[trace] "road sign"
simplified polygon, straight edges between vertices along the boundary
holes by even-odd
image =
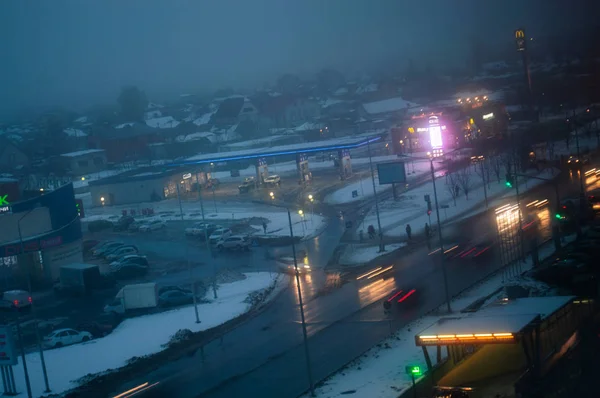
[[[4,325],[0,327],[0,366],[10,366],[18,364],[18,357],[16,345],[15,340],[13,336],[11,327]]]
[[[424,197],[424,201],[429,203],[430,201],[430,196],[429,194],[425,194]]]

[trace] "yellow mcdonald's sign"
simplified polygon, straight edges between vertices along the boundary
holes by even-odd
[[[409,133],[414,134],[415,132],[415,131],[414,127],[409,127],[408,130]]]
[[[519,29],[515,31],[515,38],[518,39],[524,39],[525,37],[525,35],[524,30],[520,29]]]

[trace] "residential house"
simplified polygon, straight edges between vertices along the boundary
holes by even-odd
[[[289,128],[299,126],[305,123],[315,121],[320,115],[321,107],[317,101],[312,99],[296,97],[291,95],[274,95],[262,93],[256,96],[254,100],[257,104],[259,111],[259,124],[261,129],[282,128]]]
[[[163,142],[164,138],[160,129],[152,128],[144,123],[131,122],[121,124],[113,127],[107,126],[101,126],[93,128],[88,140],[90,148],[104,149],[106,154],[106,158],[109,163],[120,163],[138,160],[145,160],[150,158],[150,151],[148,145],[154,143]]]
[[[30,159],[26,152],[16,143],[3,136],[0,136],[0,171],[12,171],[29,167],[30,163]]]
[[[218,126],[234,125],[242,121],[257,121],[258,110],[247,97],[241,96],[233,96],[225,99],[219,104],[218,108],[212,117],[214,123]]]
[[[200,132],[196,133],[178,135],[172,142],[156,143],[149,144],[149,147],[152,159],[174,159],[188,157],[199,154],[212,152],[216,150],[217,137],[214,133],[208,132]]]
[[[394,119],[403,117],[408,111],[411,108],[419,106],[418,104],[405,100],[401,96],[373,102],[364,103],[360,109],[360,115],[367,120],[386,119]]]
[[[102,149],[89,149],[75,152],[64,153],[59,156],[59,162],[67,171],[69,175],[76,176],[82,176],[100,171],[105,170],[107,161],[105,151]]]

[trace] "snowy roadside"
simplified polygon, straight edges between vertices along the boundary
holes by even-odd
[[[245,273],[246,279],[218,286],[218,299],[198,306],[201,323],[195,323],[194,306],[188,306],[161,313],[126,319],[108,336],[85,343],[44,351],[50,386],[53,394],[60,394],[94,378],[95,375],[113,372],[137,359],[144,359],[165,349],[179,330],[186,329],[192,332],[206,331],[241,315],[273,298],[288,285],[289,279],[288,275],[262,272],[260,273]],[[28,371],[34,396],[42,396],[44,388],[43,376],[39,355],[34,352],[26,355]],[[18,391],[24,391],[17,396],[25,396],[24,374],[21,359],[19,364],[13,368]]]
[[[286,211],[279,208],[253,203],[240,203],[230,202],[218,204],[216,212],[213,206],[204,206],[205,213],[204,218],[206,222],[232,224],[247,223],[254,235],[265,238],[290,237],[288,216]],[[301,237],[307,239],[317,236],[326,226],[326,218],[317,214],[313,214],[306,209],[302,216],[296,212],[291,214],[294,236]],[[153,203],[144,203],[133,207],[140,214],[136,209],[150,208],[154,209],[154,216],[146,217],[140,217],[140,220],[149,221],[156,219],[167,221],[181,221],[181,215],[178,201],[174,199]],[[98,207],[88,210],[86,216],[81,222],[85,223],[98,220],[116,221],[121,217],[121,210],[130,210],[133,206]],[[183,220],[202,222],[202,216],[198,202],[182,202]],[[264,221],[268,227],[265,235],[262,226]]]
[[[379,251],[379,246],[374,246],[365,244],[363,245],[348,245],[338,261],[339,265],[360,265],[365,264],[381,256],[387,255],[408,245],[404,242],[403,242],[401,243],[386,244],[384,253]]]
[[[323,203],[331,205],[339,205],[348,204],[367,199],[374,196],[372,178],[368,177],[347,185],[331,193],[325,197]],[[430,172],[430,165],[429,161],[416,161],[412,162],[406,161],[407,184],[411,184],[413,180],[421,176]],[[392,188],[392,184],[380,185],[377,174],[377,169],[374,158],[373,165],[375,182],[377,194]],[[398,157],[394,157],[394,160],[399,160]]]
[[[427,368],[421,347],[416,347],[414,336],[421,330],[436,322],[443,317],[434,314],[444,312],[446,306],[442,304],[439,308],[407,325],[373,347],[322,382],[315,390],[317,397],[328,398],[340,397],[350,394],[355,397],[382,398],[396,398],[411,387],[412,380],[405,372],[405,366],[412,365],[418,365],[423,369]],[[517,284],[522,285],[532,286],[540,290],[544,287],[543,283],[520,277],[510,280],[505,280],[502,271],[497,271],[451,300],[451,305],[455,313],[459,312],[478,300],[490,296],[504,286]],[[540,251],[540,258],[545,258],[552,255],[554,248],[551,243],[544,246]],[[429,355],[435,366],[436,356],[435,347],[428,347]],[[524,272],[532,268],[532,264],[529,259],[523,267]],[[306,394],[301,398],[308,398],[311,394]],[[575,239],[571,236],[568,240]]]
[[[381,226],[385,236],[392,237],[406,237],[405,224],[411,223],[414,233],[421,233],[425,223],[436,223],[435,207],[430,217],[427,213],[427,205],[423,197],[429,194],[433,203],[433,185],[430,181],[419,187],[410,190],[399,196],[399,201],[387,200],[380,205],[380,212]],[[456,199],[456,204],[443,178],[436,181],[440,206],[440,219],[443,223],[460,215],[460,219],[472,216],[480,211],[485,201],[483,184],[477,181],[478,185],[474,185],[469,193],[468,201],[463,194]],[[508,190],[504,185],[493,181],[486,188],[490,208],[501,204],[514,195],[514,190]],[[361,230],[365,233],[369,225],[377,226],[377,216],[373,208],[358,226],[355,235],[359,236]],[[524,193],[545,182],[541,180],[522,178],[520,182],[520,192]],[[534,177],[553,178],[553,170],[546,170],[539,173],[530,174]],[[474,174],[473,180],[482,178]]]

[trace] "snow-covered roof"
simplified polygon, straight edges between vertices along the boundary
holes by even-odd
[[[162,108],[165,106],[151,102],[149,102],[147,108],[148,109],[153,109]]]
[[[88,118],[87,116],[84,116],[80,117],[74,120],[75,123],[84,123],[88,122]]]
[[[476,312],[454,317],[442,318],[421,332],[416,336],[443,336],[500,333],[510,333],[515,334],[520,332],[537,317],[544,319],[562,308],[573,300],[576,296],[547,296],[545,297],[532,297],[513,299],[506,301],[500,301],[485,307]]]
[[[216,112],[210,112],[206,113],[201,116],[193,121],[194,124],[199,126],[208,124],[210,122],[212,115]]]
[[[251,156],[255,157],[264,156],[276,156],[274,152],[281,153],[279,152],[311,150],[314,151],[333,146],[340,147],[347,146],[348,148],[363,144],[369,139],[373,138],[373,133],[361,134],[326,140],[302,143],[285,145],[265,149],[263,154],[261,150],[256,148],[215,154],[201,154],[185,159],[189,162],[208,162],[216,158],[223,159],[228,158],[232,160],[239,157]]]
[[[135,125],[135,123],[133,122],[126,122],[128,123],[123,123],[115,126],[115,129],[121,129],[127,127],[131,127]]]
[[[67,128],[63,130],[64,133],[71,137],[86,137],[87,135],[86,133],[79,129],[71,128]]]
[[[357,94],[362,94],[366,93],[377,92],[379,88],[379,85],[375,83],[370,83],[372,84],[369,84],[359,87],[356,91]]]
[[[418,104],[405,100],[400,97],[397,97],[389,99],[373,102],[363,104],[365,111],[370,114],[378,114],[404,110],[408,108],[418,106]]]
[[[174,117],[169,116],[165,116],[163,117],[155,118],[146,120],[145,122],[149,127],[158,128],[173,128],[180,124],[181,123],[173,118]]]
[[[344,95],[348,93],[348,88],[344,87],[340,87],[342,88],[338,88],[333,94],[335,96],[339,96]]]
[[[247,147],[251,147],[264,144],[271,144],[275,142],[280,141],[287,139],[291,139],[289,135],[274,135],[272,136],[244,141],[237,142],[233,143],[227,145],[227,147],[234,149],[241,149]]]
[[[144,118],[147,120],[160,117],[162,116],[162,112],[160,110],[156,109],[154,110],[150,110],[146,112],[145,111]]]
[[[349,101],[347,101],[338,99],[333,99],[329,98],[321,104],[322,109],[323,108],[327,108],[334,105],[341,103],[345,103]]]
[[[66,153],[60,155],[60,156],[69,157],[75,157],[82,156],[94,153],[99,153],[105,151],[102,149],[87,149],[89,150],[84,150]]]
[[[193,133],[185,135],[181,135],[176,137],[176,141],[179,142],[187,142],[202,139],[207,139],[212,143],[213,143],[217,142],[217,138],[215,134],[211,132],[196,132],[198,133]]]
[[[310,122],[305,122],[305,123],[295,128],[294,127],[294,131],[308,131],[312,130],[321,129],[323,124]]]

